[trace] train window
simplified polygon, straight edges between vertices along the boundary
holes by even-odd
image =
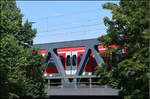
[[[63,65],[64,61],[64,57],[63,56],[59,56],[62,63]]]
[[[66,61],[66,65],[69,66],[71,65],[70,56],[71,55],[67,55]]]
[[[73,55],[72,60],[73,66],[76,66],[76,55]]]
[[[52,67],[56,66],[54,60],[54,58],[50,58],[48,65],[48,66]]]

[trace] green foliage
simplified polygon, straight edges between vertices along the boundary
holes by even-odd
[[[44,95],[44,80],[43,76],[44,58],[39,51],[39,49],[34,49],[31,51],[33,40],[36,34],[36,29],[32,29],[32,23],[27,20],[23,25],[22,23],[22,19],[23,15],[21,13],[19,8],[17,8],[15,0],[9,1],[5,0],[1,1],[0,2],[0,10],[1,14],[0,21],[1,19],[0,28],[0,78],[0,99],[20,99],[29,97],[32,98],[38,98]]]
[[[44,59],[38,49],[33,49],[31,53],[31,51],[26,51],[23,46],[21,46],[17,43],[15,38],[11,35],[5,35],[3,39],[1,39],[0,48],[1,46],[0,63],[1,63],[0,68],[1,68],[0,71],[0,86],[0,98],[3,99],[7,99],[7,98],[11,99],[25,97],[29,96],[35,98],[43,96],[44,94],[43,90],[45,82],[44,83],[43,73],[43,69]]]
[[[109,49],[110,51],[114,53],[118,52],[123,48],[127,49],[127,54],[123,56],[120,57],[119,61],[115,60],[110,64],[106,64],[98,68],[96,72],[97,75],[101,75],[101,78],[100,83],[105,84],[107,84],[114,88],[120,89],[120,95],[125,97],[123,98],[128,99],[148,99],[149,94],[149,90],[148,81],[150,75],[149,72],[149,57],[148,59],[149,53],[149,38],[150,40],[149,31],[149,19],[150,21],[149,14],[149,1],[147,0],[140,1],[136,0],[128,1],[121,0],[119,4],[119,5],[111,3],[107,3],[103,5],[103,8],[108,9],[112,11],[112,20],[107,17],[104,18],[104,22],[107,27],[107,35],[102,36],[98,38],[103,44],[107,46],[112,44],[119,45],[120,47],[116,49]],[[115,55],[112,54],[113,59]]]
[[[44,88],[45,81],[44,80],[43,74],[44,66],[44,59],[42,55],[41,54],[38,49],[32,49],[32,51],[29,51],[28,54],[26,54],[27,59],[28,63],[28,65],[26,69],[27,70],[27,74],[26,74],[28,79],[27,79],[26,83],[27,81],[26,86],[26,90],[27,96],[32,96],[33,98],[37,98],[43,96],[44,91],[43,87]]]
[[[33,39],[35,36],[37,32],[37,30],[36,29],[32,29],[32,24],[30,21],[29,23],[27,19],[26,21],[22,27],[21,26],[21,30],[18,37],[17,37],[20,42],[19,41],[20,44],[25,46],[28,47],[32,46],[33,44]]]
[[[17,8],[15,0],[9,1],[4,1],[2,0],[0,3],[1,4],[0,7],[1,15],[0,19],[1,21],[0,28],[1,38],[5,33],[8,34],[12,34],[16,39],[19,43],[20,44],[26,46],[24,47],[29,47],[31,46],[33,42],[33,38],[35,37],[36,33],[36,29],[32,29],[32,23],[27,21],[23,24],[22,25],[22,20],[23,14],[21,14],[21,12],[19,8]]]
[[[0,61],[1,65],[0,65],[3,70],[0,72],[6,74],[0,78],[2,78],[4,79],[1,79],[0,81],[4,83],[5,88],[4,89],[8,91],[4,92],[9,98],[14,97],[19,97],[20,93],[24,93],[21,91],[23,91],[24,75],[26,73],[25,68],[27,65],[26,57],[23,55],[25,55],[23,47],[19,46],[15,39],[12,35],[5,35],[3,39],[1,39],[1,44],[0,42],[1,48],[1,56]],[[0,96],[3,96],[2,93]],[[2,89],[1,91],[3,91]]]

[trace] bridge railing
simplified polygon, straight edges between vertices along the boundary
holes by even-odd
[[[70,80],[68,81],[70,81],[72,85],[75,85],[75,88],[106,88],[110,87],[106,85],[102,85],[97,81],[101,78],[100,77],[94,76],[64,76],[66,77],[60,76],[56,76],[58,77],[47,77],[46,79],[47,83],[46,88],[50,89],[54,89],[57,88],[55,89],[63,88],[63,82],[62,80],[66,78]],[[72,80],[74,79],[75,81]]]

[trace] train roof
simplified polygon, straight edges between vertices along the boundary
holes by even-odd
[[[99,41],[95,38],[93,39],[87,39],[81,40],[67,41],[59,42],[49,43],[35,44],[34,43],[33,47],[40,47],[40,49],[44,49],[55,48],[64,48],[75,47],[86,46],[86,47],[94,44],[95,45],[100,45],[101,44],[100,41]]]

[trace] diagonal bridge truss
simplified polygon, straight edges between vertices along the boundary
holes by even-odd
[[[84,70],[87,63],[88,58],[89,58],[91,53],[93,53],[93,55],[99,67],[100,66],[104,63],[104,62],[102,58],[99,53],[98,49],[98,45],[102,44],[97,40],[95,39],[89,39],[87,40],[81,40],[65,42],[51,43],[39,44],[35,44],[34,47],[39,47],[40,49],[44,49],[46,50],[46,54],[48,54],[49,53],[54,59],[55,64],[60,76],[65,77],[67,76],[62,63],[58,55],[57,50],[59,48],[65,48],[78,47],[82,46],[86,47],[86,49],[84,53],[80,63],[77,71],[75,75],[73,76],[81,76]],[[73,78],[72,82],[70,82],[68,78],[62,78],[63,89],[64,88],[71,88],[75,87],[75,83],[73,82],[78,82],[79,80],[80,79]]]

